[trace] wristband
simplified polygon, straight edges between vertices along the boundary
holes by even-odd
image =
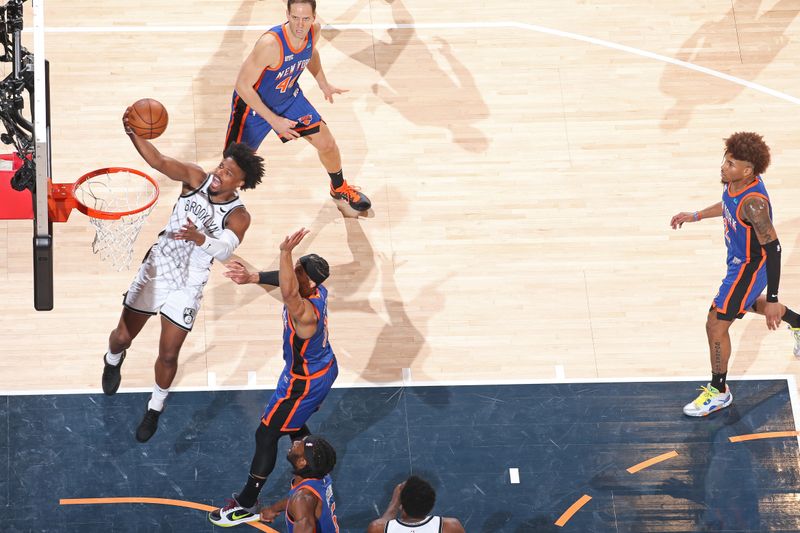
[[[279,286],[279,271],[275,270],[276,271],[264,271],[258,272],[258,283],[268,285]]]
[[[701,214],[697,211],[696,210],[693,214],[693,219],[694,221],[698,221],[702,219],[702,218]]]

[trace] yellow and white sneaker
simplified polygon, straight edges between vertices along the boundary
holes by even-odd
[[[794,341],[794,345],[793,352],[795,357],[800,357],[800,328],[792,328],[790,325],[789,328],[793,335]]]
[[[733,398],[730,386],[726,385],[726,392],[722,393],[709,384],[708,387],[700,387],[701,394],[692,402],[684,406],[683,411],[686,416],[699,417],[706,416],[713,412],[717,411],[728,406],[732,403]]]

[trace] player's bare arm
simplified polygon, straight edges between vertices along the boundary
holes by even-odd
[[[392,497],[389,504],[381,517],[371,522],[366,533],[382,533],[384,530],[388,522],[396,518],[401,506],[400,501],[400,494],[406,482],[404,482],[397,485],[393,491]]]
[[[292,257],[292,251],[309,232],[304,227],[292,234],[286,237],[280,246],[280,255],[279,278],[282,300],[295,327],[297,335],[303,338],[308,338],[313,334],[317,324],[317,316],[314,310],[313,304],[299,294],[299,284],[294,269],[294,263]]]
[[[442,522],[442,533],[465,533],[465,530],[459,520],[455,518],[443,517]]]
[[[311,59],[307,66],[308,71],[313,75],[323,93],[326,100],[333,103],[333,94],[342,94],[349,91],[348,89],[341,89],[334,86],[329,83],[322,68],[321,58],[315,43]],[[314,24],[314,36],[320,35],[320,24]]]
[[[769,214],[769,205],[766,199],[759,196],[753,196],[746,199],[742,206],[743,213],[745,218],[753,227],[760,244],[764,245],[778,238]]]
[[[318,507],[320,504],[320,500],[306,490],[298,490],[289,501],[287,509],[290,516],[294,519],[293,531],[297,533],[314,533]]]
[[[682,228],[683,223],[696,222],[705,218],[722,217],[722,202],[718,202],[700,211],[692,212],[682,212],[673,216],[670,222],[670,226],[674,229]]]
[[[163,154],[149,141],[134,134],[129,124],[129,115],[132,107],[128,107],[123,115],[124,132],[128,135],[137,151],[149,166],[171,179],[184,183],[184,189],[192,189],[200,186],[206,178],[206,172],[198,165],[179,161]]]
[[[284,512],[285,512],[288,501],[288,498],[284,498],[284,499],[269,506],[265,507],[260,510],[260,518],[262,521],[271,523],[277,516]]]
[[[236,82],[236,91],[249,107],[266,120],[279,135],[288,138],[299,138],[300,134],[292,130],[296,122],[280,116],[271,111],[263,102],[254,87],[265,68],[273,68],[281,63],[281,47],[272,33],[265,33],[256,43],[253,49],[241,66]]]

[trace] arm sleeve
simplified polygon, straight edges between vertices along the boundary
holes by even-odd
[[[766,298],[767,302],[778,302],[778,290],[780,278],[781,260],[781,248],[778,238],[764,245],[766,253],[767,287],[767,293]]]
[[[220,260],[225,260],[229,258],[240,243],[239,239],[233,231],[226,229],[221,232],[218,239],[207,236],[205,242],[199,247],[206,253]]]

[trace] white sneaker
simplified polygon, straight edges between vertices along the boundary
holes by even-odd
[[[794,345],[793,352],[795,357],[800,357],[800,328],[792,328],[790,325],[789,328],[793,335],[794,341]]]
[[[215,525],[222,527],[232,527],[243,523],[252,522],[256,522],[260,520],[260,516],[257,508],[257,504],[250,508],[241,507],[236,499],[238,495],[234,494],[233,500],[227,500],[226,506],[208,513],[208,520]]]
[[[684,406],[683,411],[685,415],[695,417],[707,416],[711,413],[726,407],[732,403],[733,398],[730,386],[726,386],[726,392],[721,393],[709,384],[708,387],[700,387],[701,394],[692,402]]]

